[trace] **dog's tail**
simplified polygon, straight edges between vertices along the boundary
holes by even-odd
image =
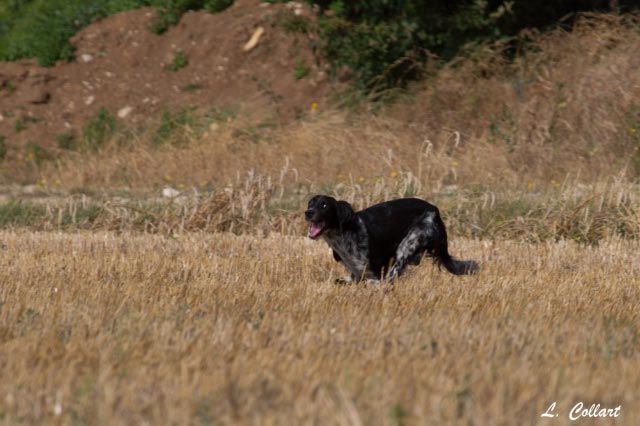
[[[438,265],[444,266],[446,270],[455,275],[470,275],[478,272],[480,268],[477,262],[473,260],[458,260],[454,258],[449,254],[448,249],[447,236],[445,226],[437,210],[434,222],[435,227],[434,232],[435,237],[428,250],[430,255],[432,256]]]
[[[444,258],[439,259],[446,269],[450,272],[456,275],[470,275],[478,272],[480,268],[477,262],[473,260],[457,260],[453,258],[449,254]]]

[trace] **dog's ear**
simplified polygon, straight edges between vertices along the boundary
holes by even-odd
[[[339,227],[341,232],[343,228],[353,217],[355,213],[352,207],[348,202],[344,201],[338,201],[336,204],[336,209]]]

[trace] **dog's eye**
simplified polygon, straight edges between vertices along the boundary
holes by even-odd
[[[321,208],[326,209],[327,208],[327,204],[325,203],[323,204],[322,204]]]

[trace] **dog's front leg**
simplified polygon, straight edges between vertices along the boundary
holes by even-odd
[[[400,264],[396,261],[391,268],[387,277],[388,282],[392,285],[399,276],[404,268],[404,265]]]

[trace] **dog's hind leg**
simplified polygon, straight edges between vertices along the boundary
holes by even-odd
[[[447,252],[447,242],[445,229],[437,211],[430,210],[424,213],[403,239],[396,250],[395,260],[389,272],[388,277],[389,282],[394,282],[404,271],[407,265],[418,265],[426,252],[432,256],[443,251]]]
[[[388,279],[391,283],[402,274],[407,264],[419,264],[422,257],[426,255],[433,258],[436,263],[443,266],[450,272],[457,275],[464,275],[476,273],[479,269],[479,265],[474,260],[455,260],[449,253],[445,226],[437,210],[430,210],[425,213],[409,231],[396,250],[395,261],[389,272]]]
[[[427,241],[434,235],[435,231],[433,223],[434,212],[427,212],[421,218],[416,225],[414,225],[403,239],[396,250],[395,260],[389,271],[388,278],[389,282],[393,283],[404,271],[408,264],[417,264],[420,260],[427,248]]]

